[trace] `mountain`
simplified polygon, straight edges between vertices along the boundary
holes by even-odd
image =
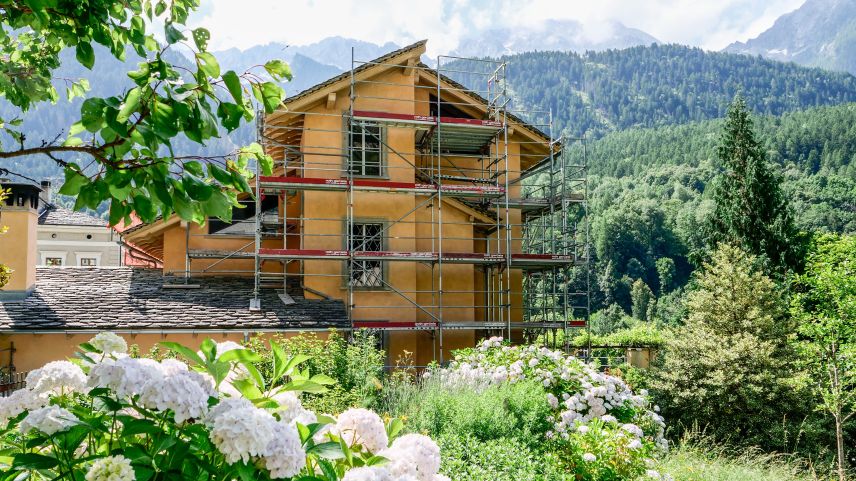
[[[620,49],[641,45],[648,45],[659,42],[656,38],[637,29],[627,27],[618,22],[607,22],[584,25],[574,20],[548,20],[533,27],[498,28],[475,32],[462,38],[458,47],[451,55],[466,57],[491,57],[535,51],[563,51],[584,52],[590,50]]]
[[[800,8],[777,19],[773,26],[755,38],[745,42],[737,42],[726,47],[725,52],[757,55],[781,61],[791,61],[804,65],[821,67],[826,69],[846,71],[856,74],[856,0],[807,0]]]

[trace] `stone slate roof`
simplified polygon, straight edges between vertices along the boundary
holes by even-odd
[[[48,204],[40,213],[38,220],[38,225],[52,225],[83,226],[107,227],[108,223],[102,219],[83,212],[78,212],[52,204]]]
[[[309,300],[297,297],[294,304],[284,305],[273,289],[262,289],[261,311],[249,311],[253,288],[253,278],[209,277],[192,280],[200,289],[163,288],[164,280],[161,270],[125,267],[67,267],[62,268],[38,268],[35,290],[25,300],[0,302],[0,334],[13,331],[136,330],[206,329],[265,330],[288,330],[336,327],[345,328],[349,326],[343,302],[338,300]]]

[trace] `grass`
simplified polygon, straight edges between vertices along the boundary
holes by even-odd
[[[687,438],[671,448],[670,453],[658,463],[657,470],[663,474],[668,474],[676,481],[816,481],[830,478],[820,478],[807,472],[804,466],[792,457],[779,454],[770,454],[755,450],[747,450],[740,453],[728,453],[725,448],[703,438]]]

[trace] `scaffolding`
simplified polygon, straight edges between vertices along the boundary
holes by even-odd
[[[188,228],[187,272],[211,273],[236,258],[253,262],[254,291],[250,309],[259,309],[259,291],[269,288],[280,290],[283,301],[302,295],[343,299],[352,329],[415,330],[431,333],[436,360],[444,362],[444,333],[455,329],[513,338],[584,327],[589,317],[589,265],[585,139],[564,139],[553,131],[552,112],[511,110],[505,61],[438,56],[434,68],[419,62],[397,64],[353,59],[346,100],[329,93],[324,107],[258,116],[257,138],[274,161],[273,175],[255,175],[255,198],[247,207],[253,213],[222,228],[221,234],[253,232],[253,240],[227,251],[192,251]],[[390,75],[368,76],[369,68],[389,67]],[[194,259],[205,259],[205,268],[193,270]]]

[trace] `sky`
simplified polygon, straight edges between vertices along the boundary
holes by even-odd
[[[799,7],[806,0],[469,0],[357,0],[202,0],[202,8],[191,17],[190,26],[205,26],[212,32],[212,48],[219,50],[234,47],[245,49],[255,45],[279,42],[291,45],[306,45],[330,36],[340,36],[381,44],[389,41],[402,45],[424,38],[429,38],[429,55],[443,54],[455,48],[463,35],[496,27],[522,27],[535,26],[547,19],[571,19],[581,21],[589,35],[597,36],[601,26],[616,21],[648,33],[662,42],[685,44],[718,51],[733,42],[753,38],[771,26],[776,18]]]

